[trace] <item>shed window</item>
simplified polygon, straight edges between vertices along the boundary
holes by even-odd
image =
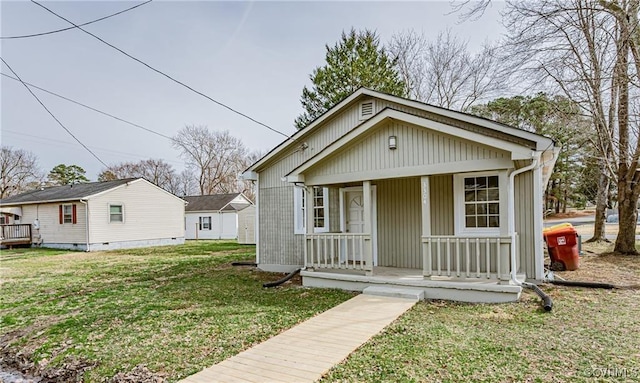
[[[110,218],[109,222],[124,222],[123,207],[123,205],[110,204],[109,206]]]
[[[314,232],[328,232],[328,188],[324,187],[313,187],[313,212]],[[306,214],[307,214],[305,193],[303,188],[296,187],[294,190],[294,214],[295,234],[302,234],[306,233]]]

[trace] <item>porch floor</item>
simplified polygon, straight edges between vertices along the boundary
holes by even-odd
[[[374,267],[372,275],[365,275],[348,270],[327,270],[317,271],[305,270],[301,272],[304,286],[314,287],[333,288],[354,291],[362,291],[369,286],[385,286],[403,288],[411,288],[423,291],[425,299],[439,299],[479,303],[500,303],[518,301],[522,288],[516,285],[499,281],[495,279],[479,278],[434,277],[428,278],[423,277],[421,269],[411,269],[388,267]]]

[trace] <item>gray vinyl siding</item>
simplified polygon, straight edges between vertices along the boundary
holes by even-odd
[[[339,188],[333,187],[329,187],[329,231],[334,232],[340,232],[341,228],[340,215],[340,193]]]
[[[302,265],[304,256],[304,236],[294,234],[294,220],[293,185],[283,179],[289,172],[362,123],[358,116],[359,99],[343,111],[308,133],[298,136],[295,143],[257,168],[259,175],[259,256],[261,264],[286,265]],[[345,174],[354,175],[363,171],[388,170],[412,166],[433,165],[437,166],[456,163],[501,159],[510,160],[510,153],[411,124],[390,121],[359,138],[306,172],[305,176]],[[373,181],[378,187],[378,260],[380,265],[389,265],[397,267],[421,267],[420,238],[421,225],[420,182],[417,178],[401,179]],[[431,175],[430,189],[432,235],[454,235],[453,185],[452,175]],[[376,112],[388,107],[468,130],[487,134],[489,130],[408,107],[376,99],[375,106]],[[347,184],[329,185],[329,230],[335,232],[340,231],[339,197],[338,188]],[[495,137],[522,144],[526,141],[499,132],[492,132]],[[388,148],[388,135],[397,135],[398,147],[395,151]],[[532,217],[524,218],[529,219],[528,228],[532,227]],[[526,249],[526,243],[521,243],[521,249]],[[527,235],[521,233],[521,239]]]
[[[535,208],[542,209],[542,206],[535,206],[533,199],[533,172],[529,171],[516,176],[514,181],[515,193],[515,229],[519,236],[518,238],[519,264],[518,273],[526,272],[527,278],[535,279],[535,261],[534,252],[535,246],[533,232],[535,228],[534,216],[533,212]]]
[[[412,114],[466,130],[501,139],[506,141],[533,148],[535,148],[535,144],[532,142],[522,138],[512,136],[508,134],[493,130],[488,129],[466,122],[427,112],[385,100],[375,99],[375,114],[386,108],[391,108],[400,111]]]
[[[322,128],[314,131],[307,136],[298,137],[299,145],[294,144],[292,148],[273,159],[260,170],[260,187],[267,188],[281,186],[287,182],[282,180],[282,177],[286,176],[290,171],[310,158],[355,127],[361,122],[358,119],[358,105],[354,105],[327,122]],[[307,145],[306,149],[300,149],[303,144]]]
[[[304,235],[294,234],[294,220],[293,185],[281,179],[289,172],[359,124],[358,105],[355,104],[343,112],[326,122],[325,126],[308,135],[300,138],[300,145],[296,145],[268,163],[260,170],[259,189],[259,241],[260,263],[284,265],[303,265],[304,253]],[[340,231],[339,200],[339,188],[330,188],[329,201],[330,231]],[[303,151],[300,146],[304,143],[308,146]]]
[[[383,180],[376,182],[377,190],[378,260],[378,265],[403,268],[422,268],[421,241],[421,221],[420,178],[406,178],[405,179]]]
[[[273,188],[259,188],[259,229],[260,262],[267,264],[292,265],[303,265],[304,255],[303,245],[304,241],[304,235],[294,235],[294,217],[293,186],[286,185],[282,187]]]
[[[430,177],[430,197],[431,219],[431,235],[455,235],[454,216],[454,204],[453,175],[438,175]]]
[[[386,170],[404,167],[412,167],[424,165],[435,165],[480,160],[510,158],[510,154],[505,151],[498,150],[467,140],[462,139],[417,126],[396,121],[391,121],[361,138],[351,145],[347,145],[330,159],[320,163],[306,172],[310,177],[356,173],[368,171]],[[391,151],[388,147],[388,138],[394,134],[397,138],[397,149]]]

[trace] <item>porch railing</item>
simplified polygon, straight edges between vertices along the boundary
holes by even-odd
[[[509,278],[510,264],[510,237],[471,237],[449,236],[431,236],[422,238],[423,248],[423,276],[428,277],[443,277],[489,279],[498,279],[505,280]]]
[[[360,270],[369,272],[373,270],[373,263],[371,235],[367,234],[335,233],[315,233],[306,235],[305,266],[312,268],[341,269]]]
[[[30,224],[9,224],[5,225],[0,225],[0,239],[1,243],[5,245],[14,244],[27,244],[32,242],[32,233]]]

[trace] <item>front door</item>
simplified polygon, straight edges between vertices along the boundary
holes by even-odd
[[[364,219],[364,200],[362,187],[341,188],[341,206],[342,228],[343,232],[350,234],[359,234],[364,233],[365,224]],[[358,262],[363,260],[362,255],[362,242],[358,239],[347,239],[341,246],[341,260],[355,261]],[[371,238],[373,245],[373,255],[374,265],[377,265],[376,210],[376,197],[375,186],[373,186],[371,202],[372,204],[372,229]]]
[[[346,215],[345,220],[346,226],[345,231],[348,233],[364,233],[364,202],[362,189],[356,191],[348,191],[345,193],[346,205]]]

